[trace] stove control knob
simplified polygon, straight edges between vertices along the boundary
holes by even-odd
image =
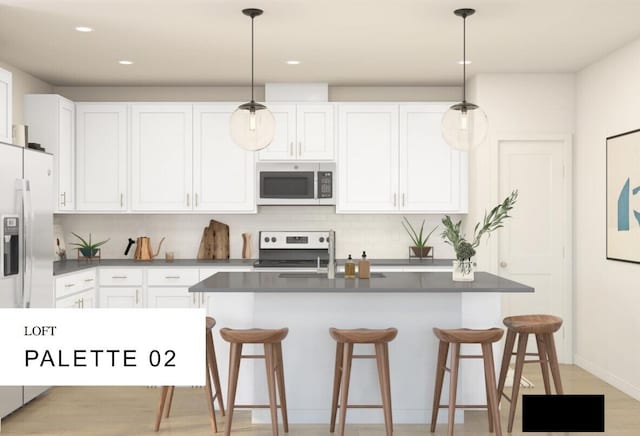
[[[275,237],[271,237],[271,242],[274,243],[276,242],[276,238]]]
[[[269,237],[265,237],[264,240],[265,243],[268,243],[269,241]]]
[[[324,237],[320,237],[319,240],[320,243],[322,243],[326,240],[325,239]]]

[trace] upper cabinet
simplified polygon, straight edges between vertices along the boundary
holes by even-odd
[[[230,135],[230,118],[237,105],[227,104],[195,104],[194,109],[193,140],[193,208],[198,211],[231,212],[239,213],[256,211],[254,153],[243,149],[233,142]]]
[[[78,210],[93,211],[111,211],[126,210],[128,198],[127,187],[127,154],[128,150],[127,105],[123,103],[77,103],[76,108],[76,166],[77,170],[76,187],[76,204]]]
[[[337,212],[350,213],[467,213],[467,154],[453,150],[443,140],[440,131],[441,117],[450,105],[445,103],[402,104],[379,103],[375,104],[340,104],[338,111],[338,191]]]
[[[334,106],[329,103],[307,104],[286,104],[279,103],[267,105],[274,115],[276,124],[276,132],[273,142],[265,149],[259,152],[259,161],[283,161],[300,160],[319,161],[335,159]]]
[[[29,94],[24,97],[24,113],[25,123],[28,127],[29,141],[38,143],[54,156],[54,211],[75,210],[75,192],[74,188],[75,172],[75,103],[56,94]]]
[[[142,211],[190,211],[194,200],[192,195],[192,104],[131,104],[132,192],[131,204],[133,210]]]
[[[12,96],[12,73],[6,70],[0,68],[0,141],[2,142],[13,143],[12,132],[12,109],[13,105]]]

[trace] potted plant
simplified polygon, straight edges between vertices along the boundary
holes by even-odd
[[[415,230],[411,223],[409,222],[407,218],[403,216],[403,220],[405,220],[401,222],[407,233],[410,237],[414,245],[410,247],[413,252],[416,256],[420,258],[427,257],[432,247],[427,245],[429,239],[438,226],[436,225],[429,233],[425,235],[424,230],[425,220],[423,220],[420,228],[419,232]]]
[[[484,234],[489,234],[493,231],[503,227],[503,221],[510,217],[509,212],[514,206],[519,192],[515,189],[503,202],[494,207],[489,213],[485,212],[484,218],[482,223],[478,222],[474,229],[474,236],[472,242],[467,241],[461,230],[462,221],[461,220],[454,224],[448,215],[441,219],[445,229],[441,234],[445,242],[453,247],[456,254],[456,260],[453,261],[453,281],[473,281],[474,277],[471,259],[476,253],[475,249],[479,246],[481,238]]]
[[[109,239],[94,243],[92,243],[92,237],[90,233],[89,235],[88,242],[83,238],[77,234],[72,232],[72,233],[81,243],[69,243],[72,245],[76,246],[77,248],[83,256],[89,258],[94,257],[98,253],[99,247],[103,245],[111,239]]]

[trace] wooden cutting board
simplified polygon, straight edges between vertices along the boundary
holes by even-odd
[[[197,256],[197,259],[201,260],[218,259],[229,259],[230,255],[229,244],[229,226],[223,223],[213,220],[211,220],[208,226],[204,228]]]

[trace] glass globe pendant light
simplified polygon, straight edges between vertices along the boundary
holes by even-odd
[[[485,139],[488,128],[488,122],[487,117],[483,110],[476,104],[466,101],[466,18],[475,13],[474,9],[465,8],[455,10],[453,14],[463,18],[463,98],[462,102],[452,105],[443,116],[441,127],[442,133],[445,140],[451,147],[463,151],[467,151],[478,145]]]
[[[243,14],[251,17],[251,101],[243,104],[238,107],[231,116],[230,127],[231,136],[234,142],[243,148],[249,151],[257,151],[266,148],[273,140],[275,133],[275,120],[273,114],[269,111],[265,105],[255,102],[254,97],[254,18],[263,14],[263,10],[252,8],[242,10]]]

